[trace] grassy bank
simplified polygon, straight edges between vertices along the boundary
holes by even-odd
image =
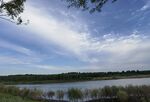
[[[1,84],[0,87],[0,102],[39,102],[41,95],[42,97],[42,92],[38,90],[21,89],[18,88],[14,86],[6,86]],[[32,101],[33,100],[35,101]]]
[[[18,96],[14,96],[9,94],[0,93],[0,102],[37,102],[39,101],[34,101],[26,98],[22,99],[24,98]]]

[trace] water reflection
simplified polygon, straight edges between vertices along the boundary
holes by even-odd
[[[28,85],[17,85],[17,87],[24,88],[34,89],[35,88],[43,91],[46,92],[50,90],[56,91],[57,90],[68,90],[69,88],[73,88],[88,89],[97,88],[101,88],[107,85],[110,86],[114,86],[112,85],[118,86],[122,86],[131,85],[129,84],[134,85],[150,85],[150,78],[139,78],[135,79],[123,79],[113,80],[109,80],[93,81],[78,82],[62,83],[58,83],[48,84],[44,84]]]

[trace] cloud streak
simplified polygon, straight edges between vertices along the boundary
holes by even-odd
[[[5,41],[1,39],[0,40],[0,48],[11,50],[22,54],[28,55],[32,55],[33,54],[31,50],[27,48],[17,45],[7,41]]]
[[[147,51],[149,51],[150,47],[150,42],[149,42],[147,37],[141,34],[136,34],[139,32],[134,32],[129,35],[123,36],[117,36],[110,34],[106,34],[103,36],[98,38],[93,38],[91,34],[87,31],[83,29],[82,31],[77,30],[78,26],[78,25],[72,25],[76,28],[72,28],[71,26],[73,21],[70,21],[66,23],[64,18],[64,21],[61,21],[55,18],[50,14],[43,13],[41,16],[41,11],[37,11],[34,7],[29,7],[30,11],[26,10],[28,11],[24,14],[27,19],[28,17],[31,19],[31,23],[28,28],[29,28],[31,32],[33,32],[43,40],[47,42],[48,43],[52,43],[62,48],[64,53],[65,56],[68,51],[71,57],[72,56],[76,57],[81,61],[93,64],[98,63],[112,63],[110,64],[117,63],[137,63],[141,61],[149,60],[150,58]],[[85,28],[86,24],[87,23],[78,22],[78,24],[84,26]]]
[[[23,69],[27,73],[37,71],[33,69],[37,69],[39,71],[47,73],[47,71],[54,73],[74,71],[106,71],[134,69],[148,69],[150,58],[149,51],[150,53],[150,46],[149,35],[142,34],[139,30],[131,32],[128,35],[123,32],[117,34],[113,33],[99,33],[98,26],[94,26],[95,30],[98,35],[91,33],[93,29],[89,29],[88,22],[84,22],[84,17],[80,16],[80,12],[77,16],[74,12],[68,12],[64,10],[59,8],[55,8],[51,7],[47,8],[40,5],[40,9],[37,9],[34,4],[32,6],[30,1],[26,6],[25,12],[22,16],[25,20],[29,18],[30,22],[27,26],[22,25],[15,27],[17,26],[12,27],[16,32],[19,31],[19,33],[15,33],[12,35],[17,37],[13,37],[11,41],[2,39],[0,39],[0,52],[2,52],[0,55],[0,64],[6,67],[10,67],[14,69],[23,66],[19,70]],[[144,11],[149,9],[148,4],[144,4],[146,5],[142,7],[140,12]],[[134,20],[132,19],[136,19],[141,16],[141,13],[138,17],[134,17],[127,22],[130,22]],[[109,28],[106,22],[102,22],[102,24],[106,23],[104,27]],[[14,43],[13,40],[21,42],[18,44]],[[95,25],[98,21],[93,21]],[[136,16],[138,14],[132,14]]]

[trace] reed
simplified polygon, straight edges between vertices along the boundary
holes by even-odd
[[[23,99],[28,98],[28,99],[37,100],[46,100],[60,102],[66,101],[73,102],[85,102],[83,101],[90,102],[97,102],[101,101],[106,102],[111,101],[109,100],[116,102],[150,102],[150,85],[135,86],[129,85],[124,87],[120,86],[106,86],[102,88],[92,89],[84,89],[86,90],[76,88],[72,88],[68,89],[68,91],[59,90],[55,91],[50,91],[46,93],[43,92],[39,90],[35,89],[32,90],[24,88],[25,89],[20,89],[16,87],[12,86],[8,86],[0,85],[0,93],[3,94],[9,94],[13,96],[20,97]],[[6,98],[1,98],[1,100],[3,100]],[[6,101],[8,102],[13,102],[11,101]],[[11,98],[10,96],[9,98]]]

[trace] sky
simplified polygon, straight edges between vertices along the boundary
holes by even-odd
[[[109,2],[102,7],[102,12],[90,14],[88,11],[82,11],[79,9],[72,8],[68,9],[66,3],[62,0],[35,0],[28,0],[25,4],[25,10],[21,15],[24,21],[29,20],[29,24],[25,25],[17,25],[13,23],[0,19],[0,75],[21,74],[50,74],[70,72],[91,72],[133,70],[150,70],[150,19],[150,0],[119,0],[113,4]]]

